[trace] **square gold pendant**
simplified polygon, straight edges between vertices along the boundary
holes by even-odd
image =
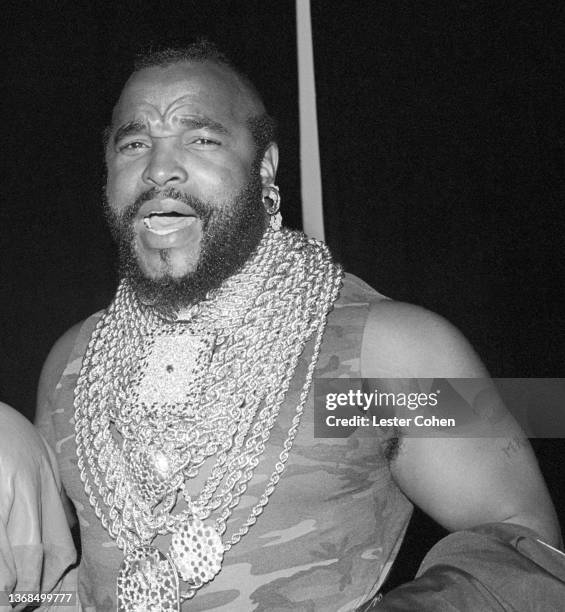
[[[182,405],[196,408],[199,402],[207,373],[211,362],[216,336],[214,332],[185,326],[172,325],[158,330],[145,336],[141,349],[141,357],[136,368],[136,374],[131,382],[130,391],[136,404],[149,408],[156,405],[160,407]]]

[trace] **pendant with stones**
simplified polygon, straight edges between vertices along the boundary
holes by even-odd
[[[169,556],[152,546],[140,546],[131,551],[125,558],[120,567],[117,580],[117,612],[180,612],[180,606],[178,576],[173,562]]]

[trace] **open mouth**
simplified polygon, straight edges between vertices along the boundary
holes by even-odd
[[[166,235],[190,226],[196,221],[197,216],[187,215],[174,211],[167,212],[159,211],[152,211],[143,217],[143,223],[147,230],[158,235]]]

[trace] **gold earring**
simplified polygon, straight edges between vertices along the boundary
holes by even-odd
[[[278,186],[274,185],[268,185],[269,194],[263,197],[263,203],[266,212],[270,217],[270,227],[275,231],[280,231],[282,224],[282,216],[280,212],[280,208],[281,198]]]

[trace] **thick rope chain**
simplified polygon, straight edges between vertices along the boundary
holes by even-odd
[[[75,421],[78,464],[87,497],[101,523],[124,553],[150,541],[159,533],[172,533],[192,514],[204,519],[214,514],[217,532],[224,535],[229,517],[246,490],[261,457],[285,397],[306,342],[315,335],[314,347],[296,410],[281,452],[264,492],[242,526],[224,542],[226,551],[242,539],[262,512],[280,479],[297,433],[319,355],[327,315],[338,294],[342,274],[323,245],[296,232],[284,231],[267,233],[253,258],[241,271],[183,317],[191,325],[216,331],[216,344],[199,407],[190,418],[186,405],[155,407],[157,418],[151,419],[132,401],[128,386],[143,351],[144,338],[158,329],[179,323],[164,322],[151,309],[139,303],[127,283],[121,283],[115,299],[97,325],[89,342],[75,391]],[[177,485],[165,495],[158,511],[137,494],[128,474],[127,451],[143,430],[158,440],[167,434],[179,431],[193,432],[189,451],[179,449],[190,457]],[[186,479],[195,478],[205,460],[215,456],[215,463],[197,499],[186,496],[187,508],[175,515],[171,513]],[[115,435],[123,437],[120,448]]]

